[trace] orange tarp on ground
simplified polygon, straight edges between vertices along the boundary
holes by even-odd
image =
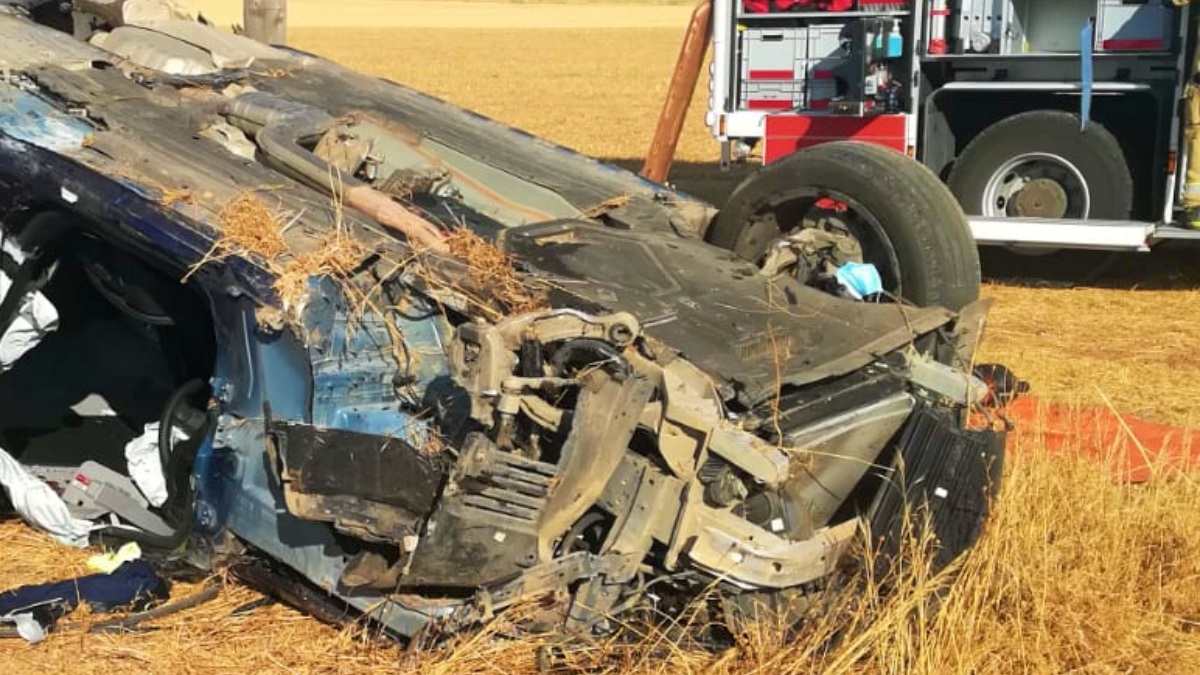
[[[1078,452],[1112,463],[1114,471],[1120,478],[1134,482],[1144,482],[1159,474],[1175,470],[1200,468],[1200,432],[1152,422],[1117,413],[1105,407],[1084,408],[1049,402],[1030,397],[1018,399],[1005,413],[1014,424],[1016,437],[1033,443],[1018,443],[1016,447],[1029,447],[1055,452]]]

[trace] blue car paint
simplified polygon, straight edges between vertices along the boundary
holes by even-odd
[[[199,226],[186,227],[180,224],[184,216],[167,212],[154,201],[138,195],[120,182],[102,175],[66,157],[5,135],[0,127],[0,180],[23,185],[30,201],[47,207],[84,214],[95,221],[114,226],[112,234],[165,259],[187,266],[199,261],[212,246],[213,237],[198,232]],[[265,300],[274,298],[273,277],[262,268],[236,256],[228,259],[220,266],[201,271],[200,276],[220,274],[222,278],[206,282],[227,292],[238,293]]]
[[[197,519],[206,532],[216,535],[222,527],[328,590],[334,590],[349,559],[327,524],[299,519],[289,513],[275,474],[266,464],[265,412],[274,420],[314,423],[319,426],[416,440],[429,432],[426,425],[401,409],[391,382],[397,368],[383,327],[368,320],[363,327],[336,283],[315,279],[312,298],[305,311],[306,329],[320,337],[322,361],[313,366],[307,349],[286,332],[271,337],[258,330],[249,301],[226,302],[226,309],[214,311],[214,320],[223,324],[217,333],[229,336],[219,341],[215,390],[229,384],[213,443],[202,447],[194,469],[198,487]],[[345,600],[398,633],[412,634],[440,612],[435,608],[411,609],[372,594],[355,594]],[[435,317],[400,322],[412,346],[437,347],[440,364],[432,357],[420,372],[444,375],[447,367],[440,346],[441,335]]]
[[[420,441],[430,430],[396,395],[398,366],[387,330],[378,314],[358,314],[333,282],[314,279],[314,295],[303,317],[313,345],[306,348],[288,330],[273,334],[258,328],[255,308],[259,302],[278,300],[270,273],[235,256],[205,266],[193,279],[206,295],[211,308],[218,353],[211,382],[220,406],[217,427],[198,449],[192,472],[196,487],[195,530],[214,539],[225,529],[332,591],[348,560],[327,524],[302,520],[290,515],[272,469],[266,465],[265,418]],[[103,175],[63,155],[81,147],[91,126],[56,110],[37,97],[0,86],[0,179],[27,187],[32,201],[78,212],[98,222],[115,226],[114,235],[185,267],[196,263],[212,246],[212,232],[157,204],[155,194],[140,186]],[[395,320],[412,357],[405,389],[421,399],[428,384],[449,378],[444,346],[447,330],[435,313]],[[370,595],[357,595],[346,600],[396,631],[411,634],[440,612],[437,608],[416,610]]]
[[[403,345],[396,344],[382,316],[372,311],[367,311],[348,300],[335,282],[326,279],[316,280],[304,315],[310,342],[309,353],[313,371],[312,422],[318,426],[406,439],[419,445],[429,433],[427,424],[409,411],[421,407],[429,383],[449,376],[449,366],[444,349],[446,335],[437,314],[428,311],[414,320],[392,313],[392,325],[403,337]],[[397,395],[398,389],[410,400],[404,401]],[[401,402],[410,404],[402,409]]]
[[[212,536],[228,524],[230,510],[243,496],[239,494],[244,478],[239,469],[249,455],[262,453],[266,445],[242,446],[231,442],[235,420],[244,420],[261,428],[268,412],[275,419],[305,423],[309,421],[308,403],[311,396],[311,375],[303,347],[287,332],[272,336],[258,330],[253,305],[249,300],[209,294],[216,342],[216,359],[211,385],[219,404],[220,422],[211,443],[205,443],[198,451],[193,470],[197,488],[197,528]]]
[[[88,134],[92,132],[92,127],[83,121],[60,112],[40,98],[9,88],[8,93],[0,94],[0,130],[9,137],[55,152],[67,151],[82,147]]]

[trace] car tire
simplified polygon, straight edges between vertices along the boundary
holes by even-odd
[[[868,261],[879,267],[896,267],[883,275],[907,301],[923,306],[942,306],[957,310],[979,298],[980,268],[978,253],[965,216],[954,196],[930,169],[893,150],[861,142],[843,141],[827,143],[806,149],[766,166],[738,186],[706,235],[711,243],[731,250],[749,260],[758,262],[769,244],[753,225],[755,218],[785,205],[790,195],[837,194],[854,201],[873,217],[878,226],[866,235],[874,241],[860,241]],[[871,255],[872,251],[889,251],[889,256]]]
[[[1087,210],[1081,213],[1080,204],[1071,203],[1063,216],[1035,214],[1030,217],[1048,217],[1126,220],[1131,217],[1133,205],[1133,178],[1118,140],[1099,123],[1092,122],[1082,131],[1079,115],[1057,110],[1038,110],[1009,117],[989,127],[968,144],[957,160],[948,178],[948,184],[966,212],[971,215],[1012,216],[1027,215],[1013,212],[1016,201],[1003,204],[995,201],[999,188],[989,186],[1003,185],[1003,173],[1014,170],[1014,163],[1024,158],[1046,157],[1045,162],[1065,162],[1069,182],[1081,179],[1088,198]]]

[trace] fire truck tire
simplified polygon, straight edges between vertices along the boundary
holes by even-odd
[[[1057,110],[1038,110],[1009,117],[986,129],[967,145],[948,176],[948,184],[968,214],[983,216],[1127,220],[1131,217],[1133,202],[1133,179],[1119,141],[1099,123],[1093,122],[1082,132],[1079,115]]]
[[[980,297],[980,261],[966,217],[955,198],[938,177],[924,166],[895,151],[871,144],[847,141],[827,143],[803,150],[763,168],[738,186],[708,232],[709,241],[752,261],[760,261],[773,238],[765,237],[753,225],[759,215],[784,212],[789,202],[823,196],[843,200],[866,212],[865,219],[873,225],[855,233],[868,261],[878,266],[886,284],[913,304],[960,309]]]

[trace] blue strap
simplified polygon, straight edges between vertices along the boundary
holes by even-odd
[[[1094,71],[1093,62],[1094,35],[1095,27],[1093,19],[1089,19],[1081,31],[1081,83],[1082,87],[1081,106],[1081,131],[1086,131],[1090,120],[1093,97]]]

